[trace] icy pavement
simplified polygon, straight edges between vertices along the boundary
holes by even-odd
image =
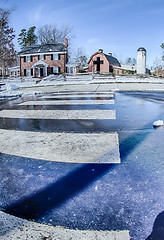
[[[44,133],[53,132],[57,133],[96,134],[116,132],[119,137],[119,146],[121,158],[121,164],[81,164],[49,161],[45,161],[34,158],[29,158],[0,153],[1,180],[0,202],[2,210],[20,217],[24,216],[28,219],[34,220],[40,223],[49,224],[56,226],[62,226],[66,228],[75,229],[99,231],[109,231],[130,230],[130,235],[132,240],[145,240],[151,233],[156,217],[163,211],[164,207],[163,199],[164,191],[163,185],[164,179],[164,167],[163,163],[164,155],[163,147],[164,137],[164,128],[158,130],[153,128],[153,122],[159,119],[164,120],[164,92],[155,93],[151,92],[129,92],[127,93],[115,93],[115,105],[110,104],[104,105],[99,104],[45,105],[21,105],[11,101],[5,104],[5,110],[41,110],[45,109],[60,110],[90,110],[94,109],[105,110],[116,110],[117,119],[88,119],[84,120],[68,119],[32,119],[1,117],[0,122],[1,129],[8,130],[23,131],[24,133],[39,132]],[[88,86],[92,86],[95,94],[95,88],[99,93],[111,86],[104,84],[96,86],[89,85],[80,86],[80,91],[85,90],[85,95]],[[61,86],[60,91],[66,87],[68,92],[60,93],[60,95],[70,95],[70,86],[66,86]],[[78,90],[78,86],[71,86],[74,89]],[[58,95],[58,87],[55,94],[50,95]],[[34,101],[39,99],[36,96]],[[32,136],[29,141],[33,141]],[[42,98],[43,104],[45,99]],[[50,101],[54,101],[52,97]],[[107,146],[107,142],[103,143]]]
[[[13,130],[3,129],[0,130],[1,139],[3,139],[0,150],[3,153],[19,156],[59,162],[86,163],[120,163],[118,134],[114,132],[108,133],[72,133],[65,133],[29,131],[25,133],[17,129]],[[114,94],[108,93],[103,94],[98,93],[94,95],[89,93],[83,96],[72,93],[65,98],[60,94],[53,95],[49,98],[49,102],[43,100],[45,99],[37,97],[37,101],[26,101],[17,107],[29,105],[33,107],[41,104],[44,109],[42,110],[37,109],[31,110],[13,109],[0,111],[0,118],[12,119],[16,119],[18,123],[22,118],[22,123],[27,119],[32,119],[34,124],[41,120],[74,120],[78,121],[87,120],[116,120],[116,114],[115,110],[107,110],[106,108],[110,107],[113,102],[114,105]],[[77,106],[79,102],[85,105],[89,104],[91,107],[96,104],[105,109],[75,110],[59,110],[55,109],[47,110],[47,105],[51,103],[51,105],[56,106],[56,101],[59,108],[58,101],[65,106],[65,102],[70,105],[75,104],[74,99],[80,99],[75,101]]]

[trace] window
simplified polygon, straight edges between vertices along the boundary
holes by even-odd
[[[26,62],[26,56],[24,56],[24,62]]]
[[[26,76],[31,76],[31,69],[26,69]]]
[[[41,54],[40,56],[40,60],[44,60],[44,54]]]
[[[53,54],[53,60],[58,60],[58,54]]]
[[[56,67],[53,67],[53,73],[58,73],[58,67],[54,66]]]
[[[33,76],[33,67],[31,70],[31,76]]]
[[[51,60],[58,60],[58,54],[51,54]]]
[[[31,62],[31,56],[29,54],[27,57],[26,55],[26,60],[27,62]]]
[[[56,67],[51,67],[51,74],[57,73],[60,72],[60,67],[54,66]]]
[[[58,60],[60,60],[60,54],[58,54]]]
[[[24,76],[26,76],[26,69],[24,69]]]
[[[31,60],[32,63],[33,59],[33,57],[32,55],[30,60]]]
[[[38,60],[40,60],[40,55],[38,55]]]
[[[59,66],[58,68],[58,73],[62,72],[61,71],[61,68]]]

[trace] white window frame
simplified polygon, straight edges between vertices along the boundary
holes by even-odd
[[[44,54],[40,54],[40,60],[44,60]]]
[[[31,55],[27,55],[26,58],[26,62],[31,62]]]
[[[26,69],[26,76],[31,76],[31,69]]]
[[[53,60],[58,60],[58,53],[54,53],[56,54],[53,54]]]
[[[54,66],[53,69],[53,73],[58,73],[58,66]]]

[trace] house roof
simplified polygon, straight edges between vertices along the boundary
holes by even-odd
[[[42,53],[57,52],[62,52],[66,51],[65,45],[61,43],[59,44],[52,44],[36,45],[26,47],[23,49],[18,53],[19,55],[24,54],[30,54],[39,53],[37,54]]]
[[[118,60],[114,57],[110,55],[104,54],[109,63],[113,64],[111,65],[116,65],[121,67],[121,65]]]
[[[137,66],[125,65],[121,65],[121,67],[117,66],[115,66],[115,69],[117,69],[129,71],[136,71],[137,70]]]

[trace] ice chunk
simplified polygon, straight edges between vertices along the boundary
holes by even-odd
[[[155,121],[153,124],[154,128],[155,127],[163,126],[164,123],[163,120],[157,120],[159,121]]]

